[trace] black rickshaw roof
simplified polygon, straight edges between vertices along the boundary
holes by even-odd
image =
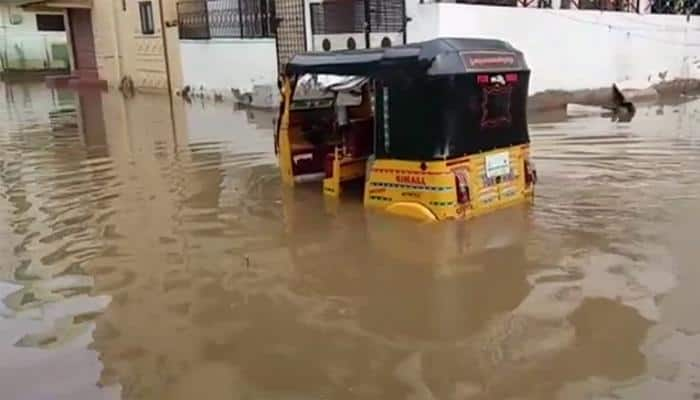
[[[354,75],[363,76],[380,76],[384,74],[401,71],[421,75],[453,75],[479,72],[528,71],[523,54],[505,41],[493,39],[467,38],[440,38],[433,40],[394,47],[371,49],[305,53],[294,56],[286,67],[286,75],[315,74]]]

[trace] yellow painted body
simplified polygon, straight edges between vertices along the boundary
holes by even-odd
[[[323,180],[324,194],[335,197],[340,196],[342,188],[342,183],[360,178],[362,178],[365,174],[366,162],[366,158],[343,158],[339,151],[336,150],[332,168],[332,176]]]
[[[366,207],[392,212],[404,216],[427,220],[466,219],[499,209],[533,200],[534,186],[527,187],[525,181],[525,161],[529,156],[529,145],[522,145],[464,157],[456,159],[424,162],[383,159],[374,161],[366,182],[364,203]],[[507,152],[510,159],[511,173],[499,181],[486,182],[485,160],[488,155]],[[466,204],[458,204],[454,171],[462,170],[467,177],[470,194],[470,202]]]
[[[343,158],[336,149],[331,177],[323,179],[323,193],[333,199],[341,195],[342,182],[365,177],[364,200],[365,207],[419,220],[432,221],[451,219],[467,219],[503,208],[532,201],[534,196],[534,185],[526,185],[525,174],[525,160],[529,160],[529,145],[518,145],[453,159],[430,161],[415,160],[375,159],[368,169],[366,159]],[[283,184],[295,186],[293,170],[293,148],[298,149],[300,144],[294,141],[297,134],[290,125],[292,88],[293,82],[285,79],[282,86],[283,108],[280,118],[277,141],[279,165]],[[486,157],[507,151],[511,172],[497,181],[486,179]],[[461,172],[467,179],[471,200],[465,204],[458,203],[455,179],[455,171]]]
[[[294,178],[292,170],[292,156],[289,132],[292,92],[292,82],[286,78],[281,89],[283,102],[283,107],[279,122],[277,143],[278,147],[278,159],[281,175],[282,182],[290,186],[294,186]]]

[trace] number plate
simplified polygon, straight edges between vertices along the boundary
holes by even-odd
[[[509,152],[503,152],[485,156],[486,177],[491,178],[507,175],[510,173],[510,163]]]

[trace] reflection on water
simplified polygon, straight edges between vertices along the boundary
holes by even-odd
[[[331,203],[315,188],[282,189],[271,148],[274,113],[234,109],[225,105],[185,105],[176,100],[173,120],[168,99],[142,95],[127,101],[112,93],[74,95],[72,107],[54,102],[16,106],[17,97],[4,104],[0,142],[0,383],[3,399],[229,399],[233,398],[336,399],[484,399],[691,398],[699,392],[700,320],[693,311],[695,285],[700,284],[694,230],[700,220],[700,131],[700,102],[640,108],[631,123],[614,123],[599,116],[542,120],[532,127],[533,145],[541,178],[535,207],[507,210],[467,223],[424,225],[365,212],[358,200]],[[45,89],[28,88],[38,97],[55,95]]]

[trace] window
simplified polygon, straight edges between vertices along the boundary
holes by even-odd
[[[151,1],[143,1],[139,3],[139,12],[140,16],[141,30],[142,34],[152,34],[155,32],[154,25],[153,10]]]
[[[36,18],[37,28],[40,31],[65,31],[65,26],[64,19],[63,15],[57,14],[36,14]]]

